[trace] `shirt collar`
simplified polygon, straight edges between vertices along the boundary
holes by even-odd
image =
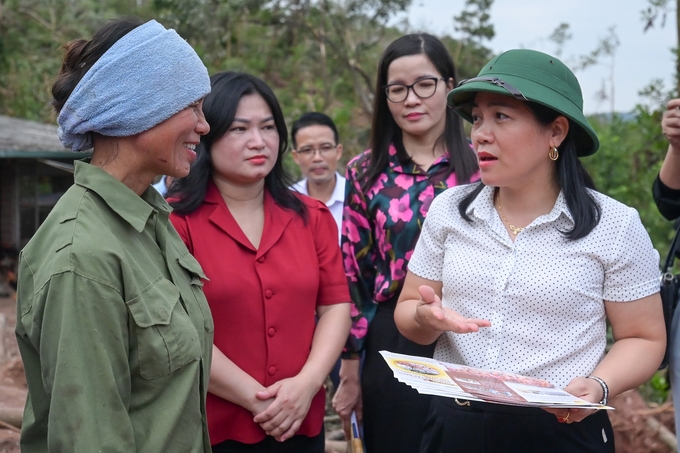
[[[291,186],[291,189],[295,191],[304,195],[308,195],[307,180],[307,178],[304,178]]]
[[[485,186],[476,198],[469,205],[466,210],[466,214],[480,219],[490,223],[492,216],[496,214],[496,209],[494,205],[494,195],[495,187],[489,186]],[[563,215],[573,224],[573,217],[568,208],[562,191],[561,190],[552,209],[549,213],[538,218],[531,224],[537,224],[555,222]]]
[[[335,178],[336,183],[332,194],[330,198],[326,204],[330,206],[337,202],[344,203],[345,191],[345,178],[335,171]],[[293,185],[291,189],[301,194],[309,196],[308,188],[307,183],[307,177],[298,182]]]
[[[83,187],[95,193],[115,212],[126,221],[138,232],[143,231],[149,218],[154,211],[159,211],[168,216],[172,210],[163,197],[151,185],[139,196],[123,183],[99,167],[89,164],[89,159],[75,162],[74,180],[75,184]]]
[[[337,202],[344,203],[345,191],[345,183],[346,179],[337,172],[335,173],[336,179],[336,183],[332,194],[327,204],[329,207]]]

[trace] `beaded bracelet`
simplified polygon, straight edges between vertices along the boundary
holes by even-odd
[[[596,376],[588,376],[587,379],[592,379],[599,383],[602,388],[603,392],[603,397],[599,404],[606,405],[608,400],[609,392],[608,386],[607,385],[604,380]]]

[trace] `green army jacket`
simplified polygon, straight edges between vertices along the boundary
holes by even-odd
[[[63,196],[20,255],[17,300],[17,338],[27,377],[28,392],[21,437],[21,448],[24,453],[84,452],[209,453],[210,445],[207,431],[205,403],[211,357],[213,322],[202,288],[203,273],[199,264],[189,253],[168,219],[171,208],[151,186],[140,196],[101,169],[84,162],[76,162],[75,183]]]

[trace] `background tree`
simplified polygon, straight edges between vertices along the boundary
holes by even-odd
[[[647,0],[647,7],[641,11],[645,32],[650,29],[658,25],[664,27],[668,17],[672,12],[673,5],[675,8],[676,32],[676,46],[673,50],[676,61],[676,77],[675,92],[680,94],[680,55],[678,45],[680,42],[680,0]]]
[[[262,78],[272,86],[280,100],[289,123],[303,112],[313,110],[326,112],[338,125],[346,150],[345,161],[366,148],[368,139],[376,72],[379,56],[388,44],[402,34],[412,31],[408,22],[389,25],[395,15],[407,10],[412,0],[4,0],[0,0],[0,114],[49,122],[55,121],[49,109],[49,86],[58,73],[61,55],[60,45],[70,40],[83,37],[88,38],[103,20],[131,14],[145,20],[155,18],[166,26],[174,28],[193,45],[211,73],[227,70],[246,71]],[[458,52],[463,60],[457,63],[461,75],[469,76],[491,57],[491,52],[479,44],[484,36],[492,36],[493,31],[487,11],[492,1],[468,1],[461,31],[464,42],[449,36],[440,36],[452,53]]]

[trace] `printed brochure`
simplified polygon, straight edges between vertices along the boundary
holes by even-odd
[[[613,409],[612,407],[586,401],[558,388],[543,380],[495,370],[486,370],[443,362],[427,358],[380,351],[380,353],[394,373],[395,378],[417,390],[419,393],[467,400],[509,405],[554,408],[605,409]]]

